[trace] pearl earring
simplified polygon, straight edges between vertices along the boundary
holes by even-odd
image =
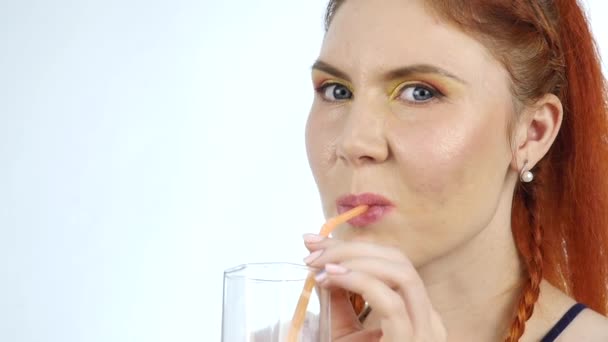
[[[520,174],[520,178],[521,182],[528,183],[530,183],[534,178],[534,176],[532,172],[528,170],[527,170],[526,166],[528,162],[526,161],[525,161],[521,171]]]

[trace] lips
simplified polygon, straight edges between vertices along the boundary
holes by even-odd
[[[338,213],[340,214],[360,205],[366,205],[370,207],[366,212],[348,221],[352,225],[356,227],[362,227],[370,225],[379,221],[394,207],[393,203],[391,201],[380,195],[372,193],[363,193],[357,195],[351,194],[340,197],[336,202]]]

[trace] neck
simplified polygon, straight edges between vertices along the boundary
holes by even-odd
[[[503,198],[496,211],[494,218],[488,226],[474,238],[450,253],[421,266],[418,270],[425,284],[433,306],[441,316],[449,334],[451,341],[503,340],[514,315],[521,289],[523,269],[510,228],[511,198]]]

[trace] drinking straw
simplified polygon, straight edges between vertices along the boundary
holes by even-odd
[[[298,334],[302,328],[306,315],[306,311],[313,288],[315,284],[315,274],[311,272],[308,276],[298,301],[293,317],[287,340],[289,342],[297,342],[297,338]],[[368,209],[368,205],[360,205],[335,217],[331,218],[324,223],[320,231],[319,235],[326,237],[339,225],[344,223],[357,216],[361,215]]]

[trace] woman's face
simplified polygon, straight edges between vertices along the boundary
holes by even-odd
[[[333,234],[345,240],[362,240],[401,247],[418,266],[464,245],[492,223],[500,203],[511,200],[513,183],[507,177],[512,155],[508,137],[508,123],[514,112],[507,71],[479,42],[434,16],[417,0],[384,0],[381,5],[368,0],[348,0],[337,12],[324,40],[318,61],[313,68],[312,77],[316,93],[307,125],[306,138],[308,157],[322,200],[325,216],[332,216],[361,202],[372,202],[369,216],[337,231]],[[378,194],[392,202],[389,206],[374,196],[364,194]]]

